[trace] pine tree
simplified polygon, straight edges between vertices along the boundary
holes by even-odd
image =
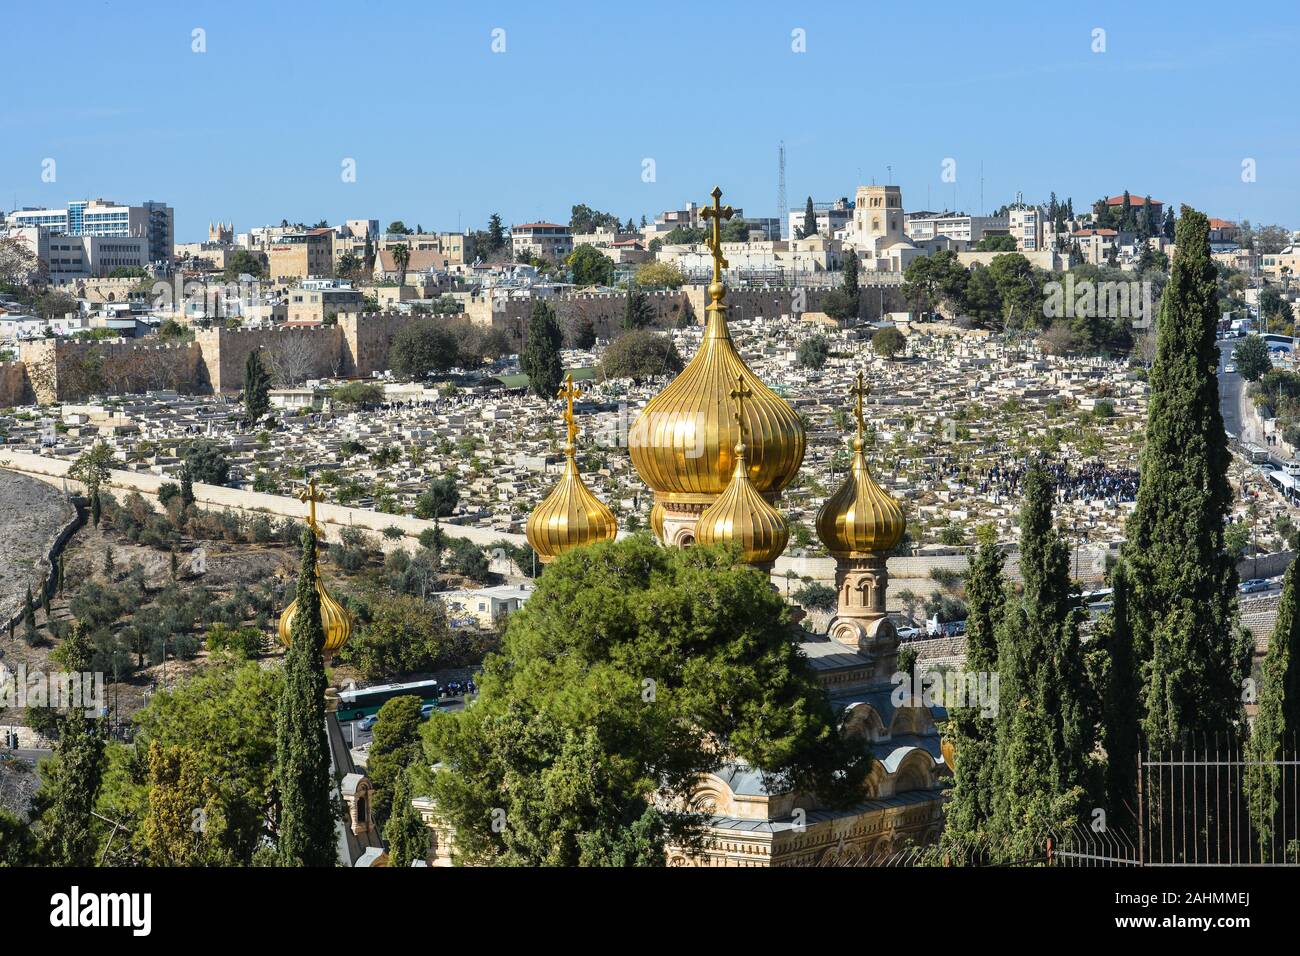
[[[520,357],[521,370],[529,377],[530,388],[535,395],[548,399],[554,397],[563,379],[563,368],[559,354],[563,337],[553,306],[544,301],[538,301],[533,306],[525,348]]]
[[[804,219],[802,233],[798,238],[807,238],[818,234],[816,219],[812,197],[808,196],[804,213]]]
[[[317,538],[309,527],[302,534],[303,548],[289,648],[285,655],[284,684],[277,712],[277,775],[281,797],[278,851],[281,866],[333,866],[336,860],[335,835],[329,756],[325,725],[325,695],[327,687],[323,657],[324,636],[317,583]]]
[[[389,846],[390,867],[409,867],[413,862],[424,859],[428,851],[430,832],[412,803],[412,792],[409,779],[409,773],[404,771],[398,774],[394,790],[391,814],[384,828],[384,837]]]
[[[36,801],[40,809],[36,827],[42,863],[55,866],[90,866],[95,864],[96,836],[92,813],[101,787],[105,765],[105,739],[100,721],[86,717],[82,711],[74,709],[62,717],[59,740],[54,758],[42,769],[42,786]]]
[[[958,858],[987,842],[989,825],[995,814],[997,790],[996,757],[996,714],[992,719],[973,701],[967,707],[950,707],[948,729],[954,752],[954,781],[946,808],[944,841]],[[1003,615],[1006,597],[1003,569],[1004,556],[998,547],[993,529],[987,526],[979,529],[980,546],[967,578],[967,674],[988,675],[988,688],[998,669],[997,629]]]
[[[186,463],[180,468],[180,499],[183,509],[187,510],[195,504],[192,475],[189,465]]]
[[[1120,814],[1119,819],[1128,820],[1128,812],[1137,813],[1136,759],[1139,747],[1140,696],[1141,688],[1129,610],[1129,584],[1126,565],[1121,561],[1112,572],[1112,609],[1104,631],[1104,647],[1107,660],[1107,668],[1103,707],[1103,736],[1106,755],[1105,788],[1110,814]]]
[[[73,627],[69,635],[59,646],[51,656],[64,671],[76,673],[89,673],[92,669],[94,649],[82,625],[79,621]]]
[[[1293,561],[1286,572],[1274,629],[1263,665],[1257,712],[1246,751],[1250,761],[1244,778],[1249,812],[1265,861],[1271,857],[1275,843],[1285,846],[1297,837],[1295,832],[1284,831],[1276,841],[1274,834],[1279,792],[1293,792],[1295,767],[1284,768],[1288,779],[1283,780],[1283,767],[1278,763],[1287,749],[1294,752],[1300,731],[1300,616],[1297,612],[1298,562]]]
[[[505,244],[505,236],[501,218],[499,214],[494,213],[489,217],[488,234],[488,246],[489,252],[496,252],[503,248]]]
[[[270,376],[263,364],[258,350],[254,350],[249,353],[246,363],[243,386],[245,415],[250,425],[254,425],[270,411],[269,391],[271,382]]]
[[[1229,457],[1219,403],[1215,333],[1219,316],[1216,267],[1209,254],[1208,221],[1204,214],[1184,206],[1178,224],[1176,252],[1158,316],[1156,355],[1151,371],[1146,434],[1140,461],[1140,481],[1136,507],[1128,522],[1125,554],[1130,588],[1130,619],[1140,661],[1146,668],[1142,732],[1152,749],[1165,749],[1186,733],[1229,732],[1240,717],[1240,691],[1250,651],[1234,621],[1237,578],[1234,561],[1225,547],[1224,531],[1232,495],[1227,476]]]
[[[1008,860],[1031,858],[1042,852],[1045,839],[1072,826],[1081,807],[1094,736],[1085,705],[1086,680],[1078,631],[1078,617],[1072,605],[1068,548],[1052,527],[1053,485],[1040,463],[1033,462],[1025,475],[1019,559],[1024,593],[1008,603],[998,632],[999,714],[997,770],[999,796],[996,829],[1000,853]]]

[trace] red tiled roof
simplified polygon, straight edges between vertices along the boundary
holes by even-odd
[[[1145,205],[1145,197],[1130,194],[1130,206],[1141,206]],[[1121,195],[1109,197],[1106,201],[1108,205],[1113,206],[1118,205],[1122,206],[1124,198],[1122,193]],[[1162,202],[1153,198],[1151,201],[1153,205],[1163,205]]]
[[[1216,218],[1211,218],[1209,221],[1209,228],[1214,229],[1221,229],[1236,228],[1236,224],[1233,222]]]

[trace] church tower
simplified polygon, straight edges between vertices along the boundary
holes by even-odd
[[[904,231],[904,215],[900,186],[858,186],[856,194],[853,241],[860,247],[878,250],[907,241]]]
[[[732,207],[720,205],[721,189],[714,187],[712,205],[701,212],[712,231],[708,242],[713,255],[713,277],[708,289],[707,322],[701,347],[682,372],[644,407],[629,432],[629,451],[634,467],[656,497],[650,520],[656,535],[665,545],[688,546],[701,538],[697,525],[703,513],[734,485],[738,463],[743,465],[745,492],[737,488],[734,498],[747,501],[758,495],[770,507],[796,475],[804,457],[805,435],[801,420],[792,407],[759,380],[738,355],[729,333],[722,271],[728,264],[721,252],[721,224],[733,215]],[[723,526],[717,526],[710,534],[715,537]]]
[[[836,561],[837,611],[829,631],[834,640],[870,654],[891,673],[896,658],[897,636],[887,616],[885,602],[888,583],[887,556],[900,542],[906,526],[900,504],[877,484],[871,475],[865,455],[863,401],[869,391],[860,371],[850,394],[854,401],[857,433],[853,441],[853,455],[850,471],[844,483],[823,505],[816,518],[816,532]]]

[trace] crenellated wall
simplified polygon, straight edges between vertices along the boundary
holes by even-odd
[[[0,362],[0,408],[26,404],[32,401],[33,395],[25,363],[21,361]]]

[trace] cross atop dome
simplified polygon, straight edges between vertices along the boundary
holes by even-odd
[[[870,393],[870,386],[865,383],[863,372],[859,371],[856,377],[855,385],[850,388],[849,395],[855,400],[855,415],[857,427],[857,439],[861,443],[864,433],[864,424],[863,401]]]
[[[711,235],[705,242],[710,248],[713,260],[713,284],[721,283],[722,270],[728,267],[729,263],[721,253],[721,228],[723,220],[730,220],[735,213],[730,205],[723,206],[719,203],[723,191],[716,185],[712,192],[713,206],[703,208],[701,215],[704,220],[712,222]]]
[[[568,438],[568,445],[574,446],[578,429],[573,409],[575,400],[581,398],[584,394],[580,389],[574,385],[572,373],[568,373],[566,377],[565,384],[561,386],[557,393],[557,397],[566,400],[566,406],[564,417],[566,423]]]

